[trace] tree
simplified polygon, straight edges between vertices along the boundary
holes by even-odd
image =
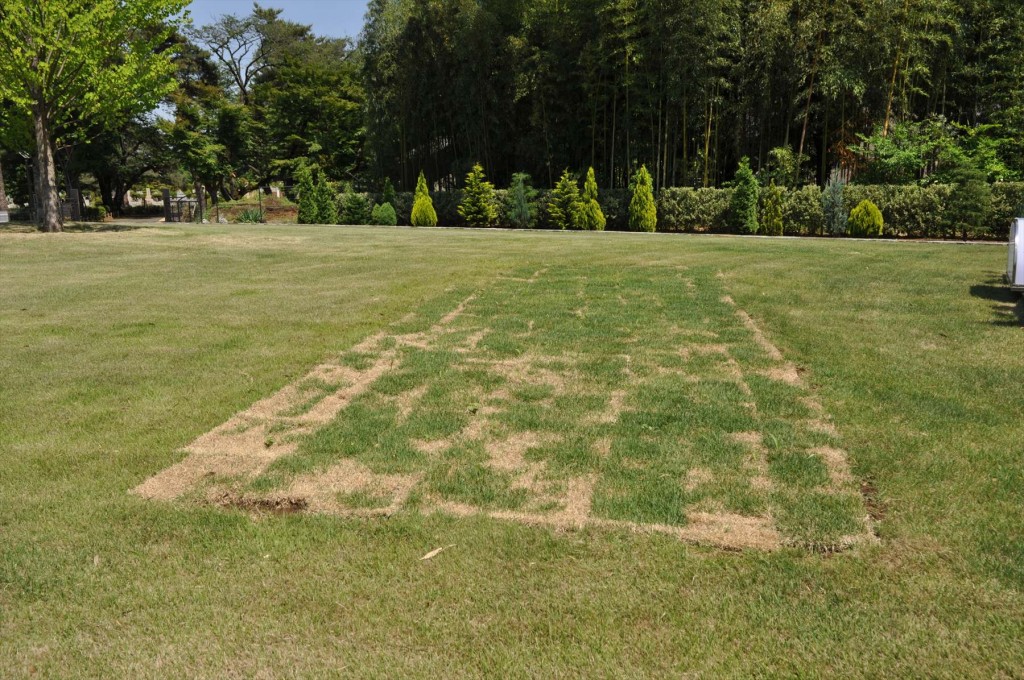
[[[338,218],[341,224],[346,225],[364,225],[370,223],[372,218],[372,212],[369,208],[367,199],[362,195],[354,191],[351,186],[347,186],[339,201]]]
[[[582,228],[586,230],[597,231],[604,231],[606,224],[606,220],[598,200],[598,189],[594,170],[591,166],[588,171],[584,186],[580,216]]]
[[[551,225],[557,229],[581,229],[581,200],[578,186],[576,181],[566,169],[549,197],[548,210]]]
[[[316,215],[315,224],[337,224],[339,216],[336,203],[334,191],[322,171],[313,192],[314,211]],[[360,197],[363,213],[358,224],[364,224],[368,221],[366,215],[367,209],[366,202]]]
[[[764,205],[761,223],[761,231],[765,234],[771,236],[783,236],[785,226],[783,209],[784,197],[784,189],[776,185],[773,179],[764,192]]]
[[[319,207],[317,201],[316,190],[311,171],[307,168],[303,167],[298,174],[298,182],[296,188],[297,196],[299,204],[298,217],[298,224],[317,224],[319,217]]]
[[[522,173],[516,173],[513,177],[511,186],[508,191],[507,219],[512,226],[523,229],[532,228],[535,224],[537,209],[536,201],[537,191],[530,186],[530,178],[528,174]]]
[[[371,215],[371,220],[374,225],[385,226],[397,226],[397,214],[391,203],[386,202],[374,206]]]
[[[418,178],[410,221],[412,226],[417,227],[432,227],[437,226],[438,220],[429,191],[425,175],[421,170]]]
[[[188,0],[6,0],[0,4],[0,101],[11,102],[32,117],[36,150],[36,186],[42,200],[41,229],[53,232],[62,229],[54,152],[57,139],[69,140],[84,131],[86,123],[114,124],[151,109],[174,87],[174,67],[164,43],[180,21],[179,17]]]
[[[849,214],[848,227],[850,236],[862,238],[877,237],[883,235],[884,225],[884,218],[878,207],[869,200],[864,200]]]
[[[833,236],[842,236],[846,234],[847,230],[848,212],[846,208],[844,193],[846,184],[841,179],[833,177],[825,187],[822,194],[822,206],[826,230]]]
[[[644,164],[634,175],[631,188],[632,197],[629,208],[629,227],[631,231],[655,232],[657,224],[657,209],[653,194],[652,177]]]
[[[743,234],[756,234],[759,229],[758,214],[759,186],[756,178],[750,167],[749,159],[745,157],[740,160],[734,183],[734,189],[731,206],[732,218],[736,228]]]
[[[466,185],[463,191],[462,201],[457,209],[459,213],[470,227],[487,227],[493,225],[498,216],[497,204],[495,198],[493,184],[485,180],[483,169],[480,164],[475,164],[466,178]]]

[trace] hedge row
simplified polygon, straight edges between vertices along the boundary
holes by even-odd
[[[885,220],[884,236],[896,238],[950,238],[959,236],[948,224],[943,210],[953,188],[948,185],[915,186],[911,185],[852,185],[845,186],[844,195],[847,213],[864,200],[870,200],[880,208]],[[657,193],[658,232],[738,233],[730,212],[732,189],[669,188]],[[784,227],[786,235],[825,235],[825,227],[820,188],[815,185],[785,190],[783,198]],[[1024,207],[1024,183],[1001,183],[993,186],[993,211],[988,224],[978,226],[973,238],[1006,239],[1010,222]],[[628,190],[602,190],[599,197],[609,230],[627,230],[629,198]],[[461,191],[431,193],[440,226],[459,226],[463,222],[457,211],[461,198]],[[413,201],[413,193],[398,193],[394,199],[400,225],[408,225]],[[537,227],[549,228],[549,221],[546,208],[550,191],[539,191],[537,200],[538,206]],[[507,192],[499,189],[495,194],[504,207]],[[368,203],[381,202],[381,195],[367,194]],[[507,226],[500,217],[499,226]]]

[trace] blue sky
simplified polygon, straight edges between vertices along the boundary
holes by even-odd
[[[260,0],[262,6],[283,9],[283,18],[300,23],[312,25],[316,34],[334,37],[356,37],[362,28],[363,16],[366,10],[367,0]],[[246,15],[252,10],[253,0],[193,0],[189,8],[196,26],[210,23],[215,17],[225,14]]]

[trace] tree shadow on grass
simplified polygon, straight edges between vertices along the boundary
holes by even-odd
[[[972,296],[983,299],[993,301],[992,310],[994,314],[994,318],[991,323],[998,326],[1019,327],[1024,326],[1024,300],[1019,293],[1011,291],[1008,285],[999,277],[994,277],[982,284],[971,286],[970,291]]]
[[[154,225],[148,225],[136,223],[67,223],[64,227],[64,231],[70,233],[100,233],[133,231],[146,228]]]

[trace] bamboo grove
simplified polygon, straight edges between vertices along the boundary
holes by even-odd
[[[917,142],[933,133],[950,138],[993,170],[991,180],[1014,179],[1024,168],[1024,5],[1017,0],[371,0],[361,43],[367,113],[365,168],[372,177],[390,176],[399,187],[410,188],[422,168],[445,189],[456,184],[477,160],[499,184],[522,170],[551,187],[566,167],[578,172],[593,166],[602,187],[623,188],[640,163],[650,168],[656,186],[717,186],[731,179],[742,156],[763,170],[788,152],[795,183],[824,182],[836,167],[854,173],[868,165],[863,138]],[[926,158],[916,178],[928,174]]]

